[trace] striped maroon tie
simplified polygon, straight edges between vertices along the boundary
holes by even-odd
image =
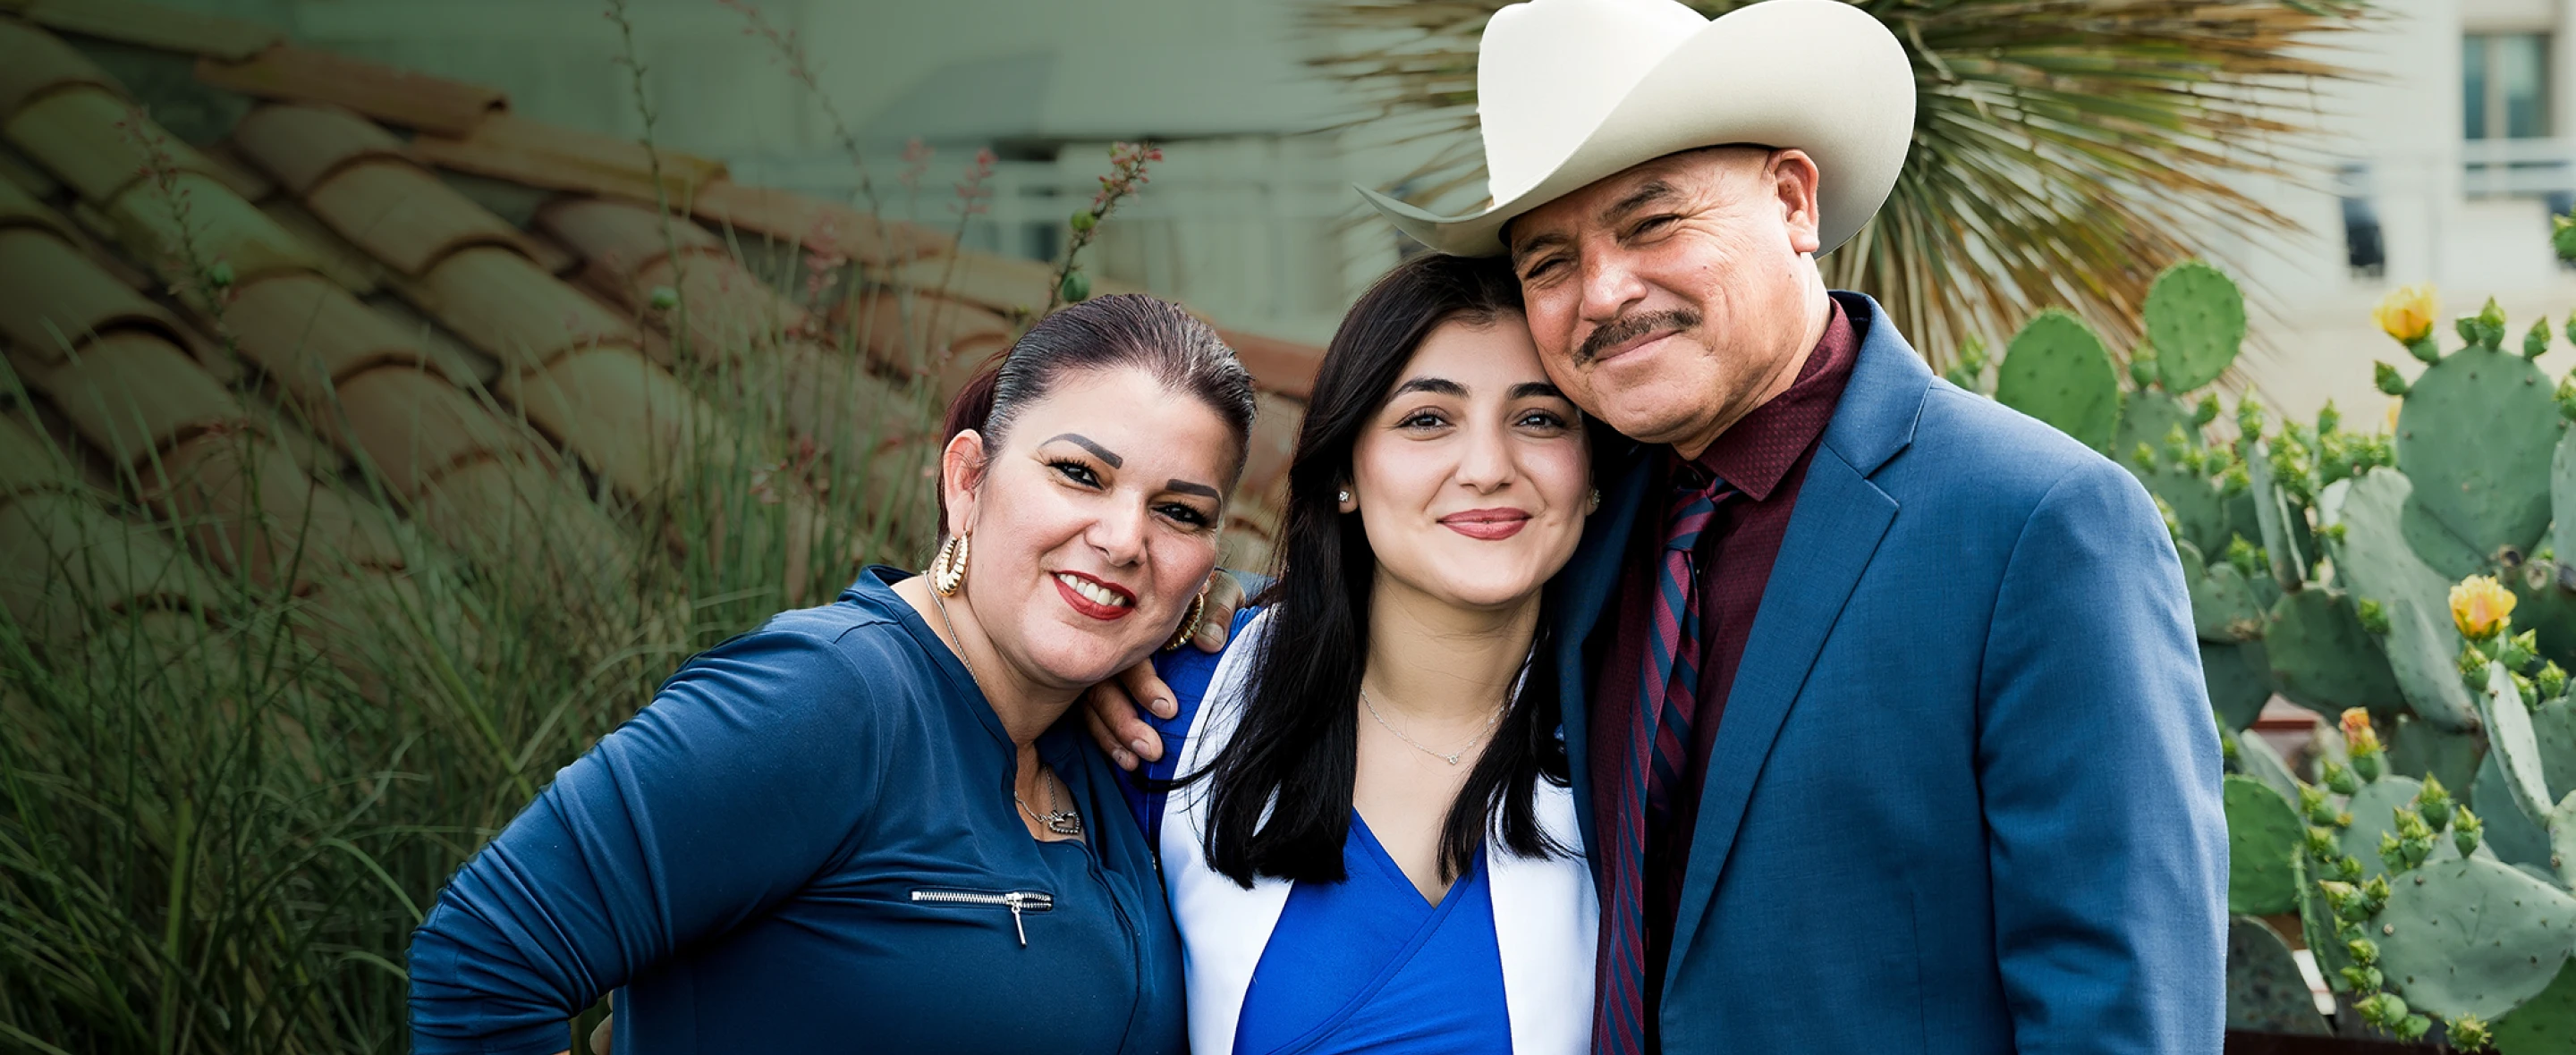
[[[1698,680],[1700,615],[1695,547],[1719,505],[1733,490],[1721,480],[1701,482],[1695,467],[1685,467],[1676,483],[1660,558],[1656,597],[1638,686],[1639,696],[1628,735],[1629,752],[1618,790],[1616,829],[1608,839],[1605,873],[1610,886],[1598,955],[1599,996],[1596,1009],[1594,1051],[1603,1055],[1642,1055],[1646,1051],[1643,991],[1645,984],[1643,884],[1644,848],[1649,825],[1663,826],[1687,762]]]

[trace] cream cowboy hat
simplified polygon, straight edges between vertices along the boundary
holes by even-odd
[[[1893,35],[1874,16],[1838,0],[1765,0],[1709,20],[1675,0],[1534,0],[1502,8],[1491,17],[1479,45],[1478,108],[1494,205],[1470,215],[1442,217],[1362,187],[1362,195],[1401,230],[1434,250],[1457,256],[1492,256],[1506,251],[1499,234],[1507,221],[1614,173],[1661,156],[1698,147],[1745,143],[1804,150],[1820,169],[1821,255],[1853,236],[1882,204],[1896,180],[1912,136],[1916,96],[1911,62]]]

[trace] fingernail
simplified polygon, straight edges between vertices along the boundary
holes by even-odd
[[[1152,708],[1157,715],[1164,718],[1170,718],[1176,716],[1176,706],[1171,699],[1158,699],[1153,703]]]
[[[1122,749],[1113,752],[1113,760],[1120,768],[1131,770],[1136,767],[1136,758],[1127,751]]]
[[[1148,748],[1145,742],[1141,740],[1130,741],[1130,745],[1134,750],[1138,757],[1142,757],[1147,752]]]
[[[1209,637],[1215,649],[1222,649],[1227,639],[1228,633],[1223,627],[1210,630]]]

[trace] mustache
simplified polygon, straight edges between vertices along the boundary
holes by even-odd
[[[1663,330],[1685,331],[1698,327],[1702,321],[1701,313],[1687,308],[1677,308],[1624,316],[1598,328],[1588,335],[1576,352],[1577,364],[1588,364],[1618,345]]]

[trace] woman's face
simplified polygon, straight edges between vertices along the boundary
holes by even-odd
[[[950,442],[942,462],[949,532],[970,537],[970,558],[963,590],[980,629],[1000,656],[1034,686],[1055,689],[1087,687],[1134,663],[1170,637],[1215,565],[1224,490],[1235,444],[1222,418],[1194,396],[1167,389],[1142,370],[1121,367],[1067,374],[1042,401],[1024,406],[999,449],[985,450],[979,433],[962,433]]]
[[[1378,563],[1378,589],[1403,588],[1456,607],[1493,608],[1524,602],[1569,560],[1582,532],[1590,488],[1587,445],[1574,407],[1549,381],[1520,317],[1506,314],[1485,327],[1452,320],[1427,335],[1354,448],[1352,499],[1341,503],[1344,512],[1358,511]]]

